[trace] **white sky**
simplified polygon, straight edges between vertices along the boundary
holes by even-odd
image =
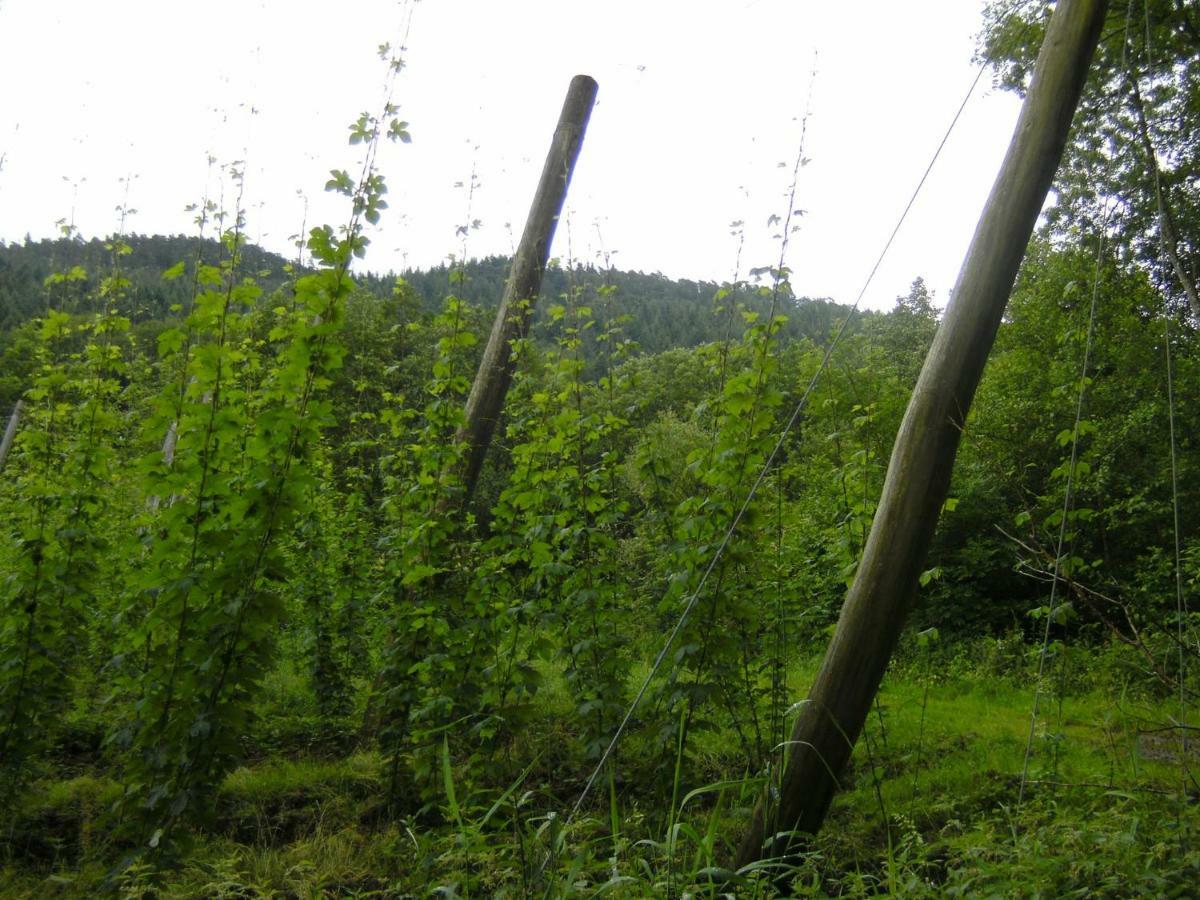
[[[767,217],[782,213],[811,81],[812,103],[797,204],[807,211],[787,257],[797,294],[852,301],[975,74],[971,59],[982,3],[977,0],[823,0],[423,0],[414,6],[383,0],[203,0],[0,0],[0,240],[53,236],[56,220],[72,216],[85,238],[113,231],[128,175],[131,232],[194,233],[186,204],[221,195],[221,178],[205,161],[245,159],[248,234],[269,248],[287,253],[309,198],[308,225],[346,221],[345,199],[322,192],[330,167],[357,168],[347,128],[360,111],[378,108],[383,70],[374,48],[397,37],[411,9],[412,25],[397,97],[414,143],[387,146],[380,157],[392,201],[365,261],[375,271],[434,264],[463,249],[454,228],[468,219],[465,183],[477,172],[470,216],[483,221],[466,246],[468,256],[508,253],[521,228],[568,82],[580,71],[596,77],[601,89],[568,200],[570,255],[585,261],[607,248],[616,267],[719,281],[733,277],[736,247],[728,223],[743,218],[748,236],[741,269],[775,263],[780,253]],[[945,302],[1018,112],[1015,97],[992,90],[986,75],[865,303],[884,308],[920,274]],[[568,256],[567,229],[560,225],[554,255]]]

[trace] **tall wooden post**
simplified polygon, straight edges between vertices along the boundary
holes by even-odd
[[[596,81],[585,75],[577,75],[571,81],[521,239],[513,259],[503,298],[466,405],[465,421],[458,434],[458,440],[469,444],[464,468],[465,502],[470,501],[512,378],[515,364],[512,354],[512,342],[527,335],[535,301],[538,295],[556,227],[598,89]]]
[[[919,577],[949,486],[960,435],[1029,238],[1059,163],[1106,12],[1107,0],[1059,0],[1054,10],[1011,143],[967,253],[943,321],[930,350],[896,439],[879,505],[862,558],[825,658],[792,732],[777,805],[761,800],[738,854],[738,866],[766,856],[786,856],[794,834],[818,832],[916,596]]]
[[[0,441],[0,471],[2,471],[18,430],[21,412],[23,407],[23,400],[17,400],[9,418],[3,437]]]
[[[174,419],[170,424],[164,438],[161,450],[164,464],[168,468],[172,467],[178,438],[178,419]],[[160,505],[160,497],[156,495],[149,499],[148,507],[151,512],[157,512]],[[168,506],[174,503],[175,498],[173,495],[168,501]],[[206,400],[212,399],[207,394]]]

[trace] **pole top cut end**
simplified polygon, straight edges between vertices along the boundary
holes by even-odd
[[[570,86],[570,91],[583,90],[587,90],[594,93],[598,88],[598,83],[590,76],[586,74],[577,74],[572,78]]]

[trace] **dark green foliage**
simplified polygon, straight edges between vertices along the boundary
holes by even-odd
[[[1155,273],[1168,296],[1183,306],[1187,296],[1162,242],[1169,242],[1194,290],[1200,282],[1200,199],[1196,188],[1200,174],[1200,97],[1194,87],[1200,80],[1200,13],[1194,4],[1172,0],[1137,0],[1111,4],[1108,27],[1098,48],[1055,186],[1058,201],[1048,210],[1050,228],[1059,236],[1093,233],[1102,221],[1116,227],[1115,237],[1125,258],[1137,259]],[[1048,4],[1040,1],[1020,4],[992,3],[985,12],[986,38],[980,49],[991,61],[1004,88],[1024,91],[1043,35]],[[1147,139],[1161,171],[1157,179],[1146,145]],[[1160,189],[1167,223],[1163,231],[1158,202]],[[1200,309],[1192,308],[1192,317],[1200,317]]]
[[[27,394],[26,421],[10,466],[20,475],[5,491],[6,506],[15,514],[5,522],[4,553],[9,562],[2,597],[0,643],[7,651],[0,667],[0,757],[3,761],[1,791],[7,796],[19,779],[21,765],[53,735],[56,721],[70,696],[78,662],[86,647],[88,619],[99,588],[96,577],[106,545],[101,524],[110,497],[106,493],[114,473],[114,454],[108,444],[117,428],[113,407],[119,388],[116,376],[122,371],[121,352],[111,334],[129,326],[126,319],[102,314],[92,322],[71,327],[67,314],[54,314],[43,322],[44,364],[33,387]],[[75,329],[87,342],[80,353],[64,354],[60,347]]]
[[[938,323],[934,299],[919,278],[889,312],[856,316],[761,483],[760,472],[848,309],[793,296],[784,271],[763,270],[772,285],[714,285],[577,266],[552,266],[477,496],[465,503],[457,431],[508,264],[500,257],[386,278],[348,274],[386,200],[369,151],[360,181],[335,171],[327,186],[350,200],[350,225],[310,231],[308,269],[247,246],[239,214],[222,237],[47,241],[0,247],[0,412],[23,396],[26,416],[0,484],[0,796],[15,807],[0,874],[27,892],[24,866],[78,863],[83,894],[102,882],[132,894],[178,886],[194,894],[554,891],[704,894],[722,877],[742,896],[769,896],[764,876],[722,871],[760,782],[777,770],[785,729],[861,557],[898,425]],[[1046,230],[1030,249],[970,418],[913,623],[833,814],[839,824],[788,870],[798,892],[852,894],[1103,890],[1184,894],[1195,876],[1192,754],[1179,735],[1196,696],[1196,613],[1179,615],[1175,581],[1192,607],[1200,580],[1200,346],[1176,305],[1163,306],[1148,190],[1117,45],[1108,45]],[[1132,27],[1127,59],[1141,75],[1185,264],[1193,265],[1192,12],[1153,1],[1148,12],[1157,62]],[[1013,808],[1042,629],[1049,623],[1049,714],[1035,722],[1032,772],[1039,782],[1073,777],[1072,795],[1037,786],[1027,807]],[[691,613],[580,815],[564,820],[670,630],[690,603]],[[994,35],[1004,82],[1021,85],[1041,5],[1029,3]],[[352,144],[408,136],[392,104],[352,125]],[[1172,484],[1164,348],[1173,358],[1177,479]],[[1124,205],[1100,252],[1090,235],[1104,200]],[[1175,571],[1173,487],[1178,490],[1182,569]],[[1087,315],[1095,291],[1098,314],[1090,346]],[[1047,578],[1063,576],[1051,609]]]
[[[85,241],[76,236],[0,245],[0,331],[7,330],[47,310],[47,280],[60,273],[80,273],[80,284],[70,298],[51,297],[51,306],[73,312],[91,312],[99,308],[97,290],[109,265],[110,253],[106,242],[95,238]],[[184,259],[196,259],[205,265],[218,265],[225,254],[219,241],[185,236],[157,236],[127,235],[122,238],[131,251],[122,260],[122,277],[128,280],[122,295],[120,312],[136,322],[177,318],[180,308],[191,298],[187,281],[164,281],[160,275]],[[286,279],[283,258],[248,244],[242,249],[242,263],[245,273],[253,273],[267,293],[283,285]]]
[[[388,756],[386,776],[393,812],[439,802],[443,741],[480,782],[516,777],[528,729],[559,696],[564,759],[595,759],[624,711],[639,660],[651,657],[708,564],[824,351],[809,341],[790,341],[784,318],[759,315],[741,288],[704,304],[722,341],[639,356],[627,340],[618,287],[582,273],[525,344],[492,471],[497,496],[482,522],[461,507],[456,434],[487,316],[454,296],[431,318],[405,282],[382,299],[338,274],[338,260],[354,246],[318,229],[312,246],[327,265],[269,295],[244,274],[239,236],[227,235],[223,261],[172,267],[171,283],[184,285],[179,324],[159,330],[149,354],[119,315],[51,315],[22,328],[29,369],[39,373],[2,492],[14,552],[6,566],[7,758],[35,777],[57,720],[72,701],[104,710],[130,838],[163,847],[212,814],[216,787],[256,739],[261,683],[297,672],[307,714],[345,734],[346,717],[364,709]],[[703,782],[710,740],[745,771],[767,765],[795,690],[784,674],[796,647],[823,637],[862,549],[892,439],[937,317],[921,284],[850,334],[712,573],[634,731],[658,750],[656,789],[682,795]],[[1058,521],[1095,259],[1088,253],[1041,244],[1030,254],[983,386],[915,618],[948,639],[1018,626],[1034,632],[1046,595],[1039,580]],[[1109,630],[1167,685],[1178,669],[1167,634],[1174,624],[1164,401],[1154,294],[1140,271],[1105,258],[1064,571],[1072,580],[1060,637],[1090,640]],[[1185,580],[1194,574],[1195,335],[1174,335]],[[70,273],[47,286],[63,303],[82,303],[84,279]],[[119,273],[106,282],[116,311],[128,289]],[[683,734],[685,764],[674,779],[669,765]]]
[[[458,576],[470,570],[463,544],[454,545],[461,533],[456,514],[462,507],[460,468],[464,447],[455,440],[470,383],[463,357],[478,341],[467,327],[470,311],[464,302],[452,295],[446,299],[444,312],[430,324],[435,341],[432,375],[424,390],[424,410],[389,411],[386,419],[397,442],[394,452],[384,459],[387,519],[381,538],[387,550],[383,617],[385,632],[378,702],[381,745],[390,756],[390,802],[398,802],[405,755],[414,746],[428,748],[428,734],[436,735],[459,714],[470,714],[470,702],[479,688],[473,676],[479,658],[475,651],[486,640],[487,626],[474,613],[478,598],[463,589]]]
[[[519,410],[511,418],[513,473],[497,507],[489,550],[496,555],[500,565],[483,569],[481,587],[504,614],[493,673],[499,679],[494,691],[499,713],[509,734],[541,682],[532,661],[550,654],[549,635],[557,635],[558,649],[588,756],[598,757],[624,709],[625,700],[623,640],[617,618],[625,580],[617,562],[617,537],[625,526],[630,505],[619,494],[617,443],[629,422],[620,414],[629,399],[629,379],[612,371],[611,362],[624,352],[619,319],[601,330],[597,340],[609,372],[595,385],[584,381],[584,344],[597,321],[576,290],[548,309],[549,323],[558,336],[558,347],[544,358],[545,369],[532,387],[518,384]],[[611,288],[601,288],[597,301],[603,304],[612,294]],[[508,600],[495,587],[508,590]]]
[[[759,719],[763,683],[761,666],[771,658],[766,654],[766,612],[759,594],[740,574],[763,563],[750,548],[772,546],[762,536],[762,499],[751,509],[702,589],[699,581],[720,548],[775,441],[776,415],[784,396],[776,385],[778,334],[786,319],[770,309],[764,318],[735,304],[732,291],[722,290],[718,296],[718,314],[731,322],[739,318],[747,325],[743,340],[708,346],[709,362],[720,393],[708,438],[687,456],[689,468],[695,472],[699,491],[679,502],[670,531],[671,591],[665,596],[661,612],[667,620],[700,589],[693,616],[678,638],[666,701],[668,728],[682,721],[682,728],[711,727],[710,708],[722,707],[735,725],[747,766],[755,770],[764,762],[771,740]],[[648,480],[658,481],[662,475],[651,457],[642,475]]]
[[[10,798],[21,784],[24,764],[54,737],[56,721],[65,707],[85,653],[101,583],[99,575],[108,545],[104,532],[105,515],[116,498],[110,488],[118,470],[114,444],[119,438],[120,379],[126,374],[124,338],[130,321],[117,313],[129,284],[120,267],[129,246],[116,238],[107,245],[109,273],[98,282],[95,315],[74,319],[66,312],[51,312],[40,322],[36,380],[26,394],[25,420],[9,470],[18,473],[1,497],[12,514],[0,536],[7,563],[0,600],[0,736],[0,795]],[[86,275],[76,268],[67,275],[47,278],[47,287],[79,285]]]
[[[590,265],[565,266],[552,265],[545,274],[542,290],[544,298],[565,297],[578,283],[602,281],[612,289],[607,301],[609,317],[630,316],[623,334],[645,353],[656,353],[674,347],[689,347],[723,338],[728,325],[725,318],[712,316],[712,300],[720,286],[714,283],[669,278],[663,275],[595,268]],[[422,272],[407,272],[402,275],[421,298],[427,311],[436,311],[452,272],[461,271],[463,276],[454,286],[456,295],[491,312],[499,305],[510,263],[506,257],[490,257],[460,266],[449,264]],[[794,297],[789,291],[780,300],[781,310],[789,317],[783,333],[794,340],[804,337],[820,343],[826,340],[845,310],[832,300]],[[751,285],[738,286],[730,300],[765,315],[771,304]],[[395,276],[367,280],[377,294],[385,291]],[[602,364],[590,351],[587,375],[598,378]],[[547,304],[540,304],[535,314],[536,321],[544,326],[548,320]],[[735,334],[740,335],[743,324],[734,320]],[[594,350],[590,338],[584,344]]]
[[[179,385],[169,383],[151,422],[152,434],[175,430],[174,460],[155,450],[142,463],[151,518],[143,548],[146,559],[134,583],[141,600],[136,618],[126,624],[124,662],[135,715],[113,735],[117,745],[130,748],[126,803],[144,825],[150,848],[158,848],[180,820],[203,816],[208,791],[238,756],[238,739],[247,726],[248,699],[270,663],[276,627],[282,613],[279,594],[284,574],[278,540],[305,499],[306,461],[328,407],[317,397],[330,372],[339,367],[342,350],[332,341],[350,285],[337,250],[328,247],[328,268],[297,281],[294,308],[276,307],[261,324],[256,306],[262,291],[254,283],[238,279],[240,236],[228,235],[229,256],[219,268],[201,266],[196,280],[211,287],[198,295],[183,332],[166,332],[159,337],[160,352],[195,347],[180,368]],[[267,352],[260,351],[259,328],[267,332]]]

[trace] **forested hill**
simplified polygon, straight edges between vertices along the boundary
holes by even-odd
[[[590,292],[604,285],[613,287],[606,315],[629,315],[624,331],[643,351],[651,353],[677,347],[688,347],[726,338],[724,320],[714,314],[714,298],[721,286],[712,282],[672,279],[660,274],[598,269],[591,266],[570,270],[555,266],[545,273],[542,295],[547,298],[563,297],[574,291]],[[464,284],[452,283],[452,269],[446,265],[403,275],[431,308],[439,306],[443,297],[451,290],[467,302],[487,308],[495,306],[502,294],[510,262],[506,257],[490,257],[469,263]],[[780,310],[789,318],[783,334],[792,338],[805,337],[822,344],[836,323],[844,318],[849,308],[828,299],[797,298],[788,293],[780,299]],[[738,290],[732,301],[764,315],[770,310],[771,297],[749,288]]]
[[[556,298],[574,291],[587,295],[606,285],[614,289],[607,295],[605,317],[630,314],[624,333],[646,353],[724,339],[727,324],[713,312],[717,283],[670,279],[662,275],[582,267],[569,271],[557,266],[546,272],[542,297]],[[56,298],[52,305],[88,310],[97,281],[111,270],[111,254],[104,241],[60,239],[0,244],[0,332],[9,330],[46,309],[46,277],[81,267],[89,278],[71,286],[72,297]],[[182,260],[195,260],[198,251],[203,262],[215,265],[223,255],[220,242],[185,236],[131,236],[125,240],[133,251],[121,260],[122,274],[131,281],[127,313],[135,322],[170,319],[172,305],[185,303],[190,287],[189,279],[163,280],[162,273]],[[401,276],[414,288],[426,312],[437,312],[449,292],[486,310],[495,308],[501,298],[510,260],[501,256],[468,262],[461,274],[445,265]],[[789,294],[780,298],[780,310],[789,316],[785,334],[793,338],[805,336],[821,344],[847,309],[829,300],[796,299]],[[286,284],[286,258],[251,245],[243,249],[242,267],[268,293]],[[361,284],[377,297],[390,297],[398,275],[361,275]],[[749,288],[738,291],[734,301],[765,315],[772,299]]]
[[[48,299],[52,307],[82,312],[91,310],[99,281],[113,270],[112,254],[105,240],[59,239],[6,244],[0,241],[0,331],[8,330],[45,311]],[[220,242],[185,236],[150,236],[132,235],[124,238],[132,252],[120,260],[121,273],[131,282],[125,313],[136,321],[170,318],[172,304],[183,304],[190,290],[189,279],[163,280],[163,273],[181,261],[198,259],[207,264],[218,264],[223,252]],[[284,284],[284,258],[251,245],[243,248],[242,267],[247,275],[254,274],[266,292]],[[78,266],[88,277],[72,284],[67,296],[48,297],[45,279],[55,273],[69,273]]]

